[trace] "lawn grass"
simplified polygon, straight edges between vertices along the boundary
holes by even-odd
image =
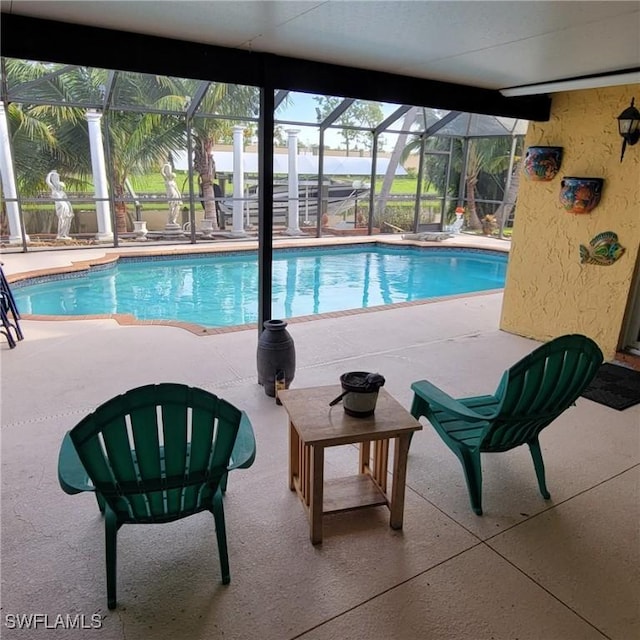
[[[393,194],[408,194],[415,195],[417,187],[417,178],[407,177],[396,177],[392,183],[391,192]],[[383,184],[384,178],[381,177],[376,179],[375,188],[376,186],[376,193],[380,192]],[[437,195],[437,190],[432,188],[428,192]]]
[[[129,180],[135,193],[140,196],[150,194],[166,194],[165,181],[159,171],[142,175],[130,176]],[[415,195],[417,186],[417,179],[407,176],[394,178],[391,189],[391,194],[398,195]],[[183,195],[187,196],[189,190],[188,171],[175,170],[176,184]],[[368,176],[338,176],[338,180],[352,181],[359,180],[369,183]],[[89,183],[86,188],[75,193],[85,193],[89,196],[93,195],[93,186]],[[380,192],[384,178],[378,177],[375,184],[376,193]],[[232,184],[226,183],[228,197],[232,195]],[[194,179],[194,189],[197,189],[197,175]],[[430,194],[437,195],[436,190],[429,190]],[[71,189],[68,191],[76,191]]]
[[[136,193],[165,193],[165,185],[162,176],[158,173],[152,173],[141,176],[130,177],[133,188]],[[417,179],[410,177],[399,177],[394,179],[391,190],[391,194],[415,194],[417,186]],[[188,171],[175,171],[177,184],[182,193],[188,193]],[[362,180],[368,183],[367,176],[349,176],[343,178],[346,180]],[[376,180],[376,191],[377,193],[382,189],[383,178],[381,177]],[[197,177],[194,181],[194,186],[197,186]],[[435,190],[429,192],[436,194]],[[341,176],[336,179],[343,179]]]
[[[158,173],[152,173],[140,176],[134,176],[130,177],[130,181],[135,192],[139,194],[148,193],[152,193],[157,194],[166,192],[165,182],[162,176]],[[188,176],[188,172],[177,170],[174,172],[176,176],[175,180],[178,187],[182,193],[188,193],[189,189]],[[197,175],[194,180],[194,185],[197,189]]]

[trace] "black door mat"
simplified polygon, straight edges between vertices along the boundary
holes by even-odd
[[[623,410],[636,404],[640,403],[640,371],[617,365],[606,363],[601,366],[593,380],[581,395],[586,398],[617,410]]]

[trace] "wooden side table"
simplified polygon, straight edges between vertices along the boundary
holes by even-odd
[[[310,538],[313,545],[322,542],[322,518],[324,514],[357,509],[371,506],[386,505],[390,511],[390,526],[394,529],[402,529],[408,451],[413,432],[423,429],[422,425],[388,393],[384,389],[380,389],[374,415],[366,418],[351,417],[346,414],[341,404],[329,408],[329,403],[343,391],[340,385],[281,390],[278,395],[289,416],[289,488],[297,492],[306,510],[310,523]],[[358,474],[350,477],[324,481],[324,450],[328,447],[360,443],[359,466]],[[389,444],[393,439],[394,449],[391,489],[388,491],[388,470]]]

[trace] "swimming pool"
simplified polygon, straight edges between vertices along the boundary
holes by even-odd
[[[138,257],[122,257],[115,263],[93,267],[84,271],[29,279],[12,284],[18,308],[24,314],[63,316],[80,316],[110,314],[131,314],[139,320],[160,320],[189,323],[211,328],[250,324],[258,321],[258,259],[256,251],[235,251],[226,253]],[[504,284],[508,256],[501,252],[470,249],[381,245],[373,243],[348,247],[275,250],[273,256],[272,317],[287,318],[399,303],[502,288]]]

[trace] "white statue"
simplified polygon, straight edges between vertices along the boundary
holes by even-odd
[[[455,234],[459,234],[461,231],[464,224],[464,218],[462,215],[456,214],[456,221],[452,224],[451,229],[451,231]]]
[[[178,217],[181,210],[182,204],[181,194],[176,184],[175,177],[170,164],[167,163],[163,165],[161,172],[165,182],[167,197],[169,206],[168,221],[168,225],[177,225]]]
[[[71,222],[74,216],[71,204],[64,190],[66,184],[61,181],[58,172],[54,170],[49,172],[46,178],[46,184],[50,189],[51,195],[55,202],[55,209],[58,220],[58,226],[57,239],[70,239],[69,233]]]

